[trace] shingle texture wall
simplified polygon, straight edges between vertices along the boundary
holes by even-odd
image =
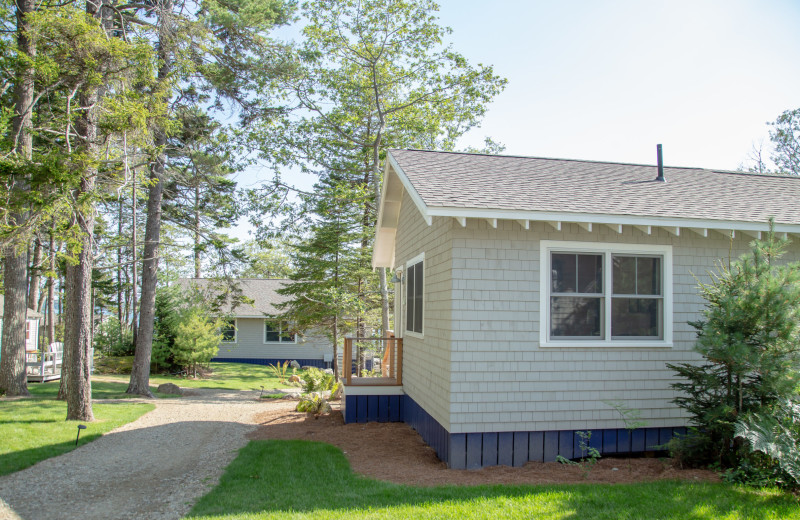
[[[697,289],[697,280],[706,281],[716,262],[728,260],[730,251],[734,258],[748,249],[748,239],[738,238],[732,241],[717,233],[705,238],[690,233],[677,237],[655,228],[652,237],[626,226],[621,235],[601,225],[591,233],[568,223],[559,232],[543,223],[532,223],[529,231],[512,221],[500,221],[498,229],[490,228],[484,221],[469,219],[466,228],[452,225],[452,324],[449,432],[454,433],[514,431],[578,430],[588,428],[619,428],[623,426],[613,409],[602,401],[621,400],[629,407],[641,410],[650,427],[685,425],[681,411],[670,402],[675,393],[668,387],[674,379],[666,364],[700,359],[691,349],[696,334],[686,321],[697,320],[703,303]],[[626,347],[569,348],[563,347],[539,347],[539,249],[541,240],[660,244],[673,246],[674,347],[670,348]],[[800,259],[798,247],[793,246],[791,259]],[[441,226],[440,218],[434,218],[434,227]]]
[[[437,219],[431,227],[425,223],[408,195],[404,194],[397,235],[396,264],[399,267],[424,252],[424,306],[423,339],[406,333],[404,339],[403,385],[406,394],[410,396],[445,428],[449,426],[450,378],[450,351],[452,299],[451,294],[452,263],[450,229],[452,223],[447,219]],[[404,308],[397,313],[406,313]]]

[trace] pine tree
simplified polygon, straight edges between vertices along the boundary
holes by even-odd
[[[699,285],[706,304],[702,320],[690,324],[698,331],[694,349],[704,357],[701,365],[688,364],[668,365],[684,380],[671,385],[682,393],[673,401],[689,412],[693,428],[690,436],[679,442],[677,448],[682,457],[699,464],[716,461],[725,465],[733,465],[742,453],[734,439],[734,424],[744,414],[769,412],[770,408],[793,394],[797,386],[800,359],[800,264],[781,264],[779,260],[785,252],[787,239],[778,239],[771,231],[766,240],[753,242],[751,251],[728,266],[719,266],[710,283]]]
[[[352,331],[365,309],[365,302],[361,295],[364,272],[369,270],[369,260],[362,249],[363,229],[356,217],[360,214],[360,200],[369,196],[368,188],[354,188],[348,183],[331,177],[316,186],[320,196],[307,198],[307,203],[313,207],[313,213],[307,235],[297,243],[291,256],[295,269],[291,277],[292,283],[277,292],[290,297],[290,301],[280,306],[283,311],[281,317],[288,320],[299,331],[321,326],[325,329],[333,345],[333,372],[338,375],[338,345],[345,332]]]

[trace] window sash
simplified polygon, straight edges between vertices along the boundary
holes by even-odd
[[[289,323],[285,321],[265,320],[264,323],[264,343],[278,343],[295,342],[296,338],[295,334],[290,332],[290,328]]]
[[[627,251],[627,245],[622,245],[618,251],[613,245],[595,251],[589,243],[586,248],[572,247],[565,249],[543,245],[542,258],[548,262],[543,268],[548,272],[542,274],[542,280],[548,279],[542,301],[547,306],[545,319],[541,325],[547,328],[542,337],[545,342],[557,343],[571,341],[623,344],[635,340],[651,342],[668,341],[665,333],[666,323],[671,320],[665,289],[670,279],[666,270],[671,268],[667,250],[652,253],[644,251]],[[584,260],[592,256],[602,257],[598,283],[581,287],[581,279],[586,280],[592,278],[581,271],[581,256]],[[620,277],[620,266],[629,265],[627,284],[620,284],[615,275]],[[554,265],[554,258],[563,263],[573,261],[570,256],[575,258],[575,267],[569,266],[566,271],[557,269]],[[602,289],[597,292],[575,292],[581,290]],[[627,304],[626,314],[620,314]],[[619,289],[628,289],[620,294]],[[558,303],[562,309],[555,308]]]
[[[406,278],[406,320],[405,327],[407,332],[422,333],[424,302],[423,298],[424,274],[424,259],[407,267]]]
[[[236,319],[225,319],[223,323],[220,328],[220,332],[222,336],[222,342],[229,343],[235,343],[237,334],[236,325]]]

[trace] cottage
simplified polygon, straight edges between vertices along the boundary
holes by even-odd
[[[26,329],[26,354],[31,356],[36,354],[39,349],[39,333],[40,323],[43,318],[42,314],[33,309],[27,308]],[[2,309],[4,305],[4,296],[0,294],[0,309]],[[2,315],[0,315],[0,330],[2,330]]]
[[[402,346],[402,386],[387,388],[351,383],[345,390],[345,420],[362,421],[393,417],[411,424],[451,468],[468,468],[579,456],[577,431],[592,431],[591,443],[603,453],[644,452],[664,443],[687,425],[685,414],[672,403],[674,375],[665,365],[700,359],[692,350],[696,334],[687,322],[698,319],[703,303],[696,287],[718,264],[747,251],[750,242],[768,231],[768,218],[774,218],[776,232],[796,239],[800,232],[800,178],[700,169],[586,161],[391,149],[387,157],[372,265],[391,269],[395,283],[395,331]],[[608,401],[622,401],[627,408],[640,410],[648,426],[630,433]],[[791,261],[800,258],[796,242],[790,246]]]
[[[303,366],[316,366],[322,368],[330,366],[332,359],[332,344],[321,331],[308,331],[303,334],[294,334],[289,323],[273,317],[282,313],[275,305],[286,301],[287,297],[278,294],[278,290],[291,281],[278,279],[241,279],[237,281],[238,290],[234,291],[238,305],[232,305],[232,298],[227,298],[221,307],[226,323],[222,331],[223,338],[217,356],[211,361],[235,362],[265,365],[281,363],[287,360],[295,360]],[[181,287],[199,289],[210,299],[222,293],[222,288],[216,286],[215,280],[202,278],[184,278],[177,281]]]

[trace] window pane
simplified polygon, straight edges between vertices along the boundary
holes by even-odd
[[[660,281],[661,275],[661,258],[637,257],[637,290],[636,294],[645,295],[661,295],[661,285]]]
[[[236,335],[235,326],[235,320],[225,320],[221,327],[220,331],[222,336],[222,341],[226,341],[231,342],[235,340],[235,333]]]
[[[561,293],[576,292],[577,286],[576,259],[577,255],[573,254],[554,253],[551,260],[552,278],[552,292]]]
[[[414,290],[415,274],[414,266],[410,266],[406,276],[406,288],[407,292],[406,299],[406,330],[414,331]]]
[[[662,299],[624,298],[612,298],[612,305],[611,332],[613,337],[650,337],[661,338]]]
[[[578,255],[578,292],[583,293],[602,293],[602,255]]]
[[[602,321],[601,311],[603,298],[579,297],[551,297],[551,337],[600,337],[602,331],[601,327]]]
[[[281,333],[280,340],[286,342],[294,342],[294,335],[291,331],[291,328],[288,322],[281,322]]]
[[[420,333],[422,333],[423,313],[423,288],[424,282],[423,269],[423,263],[421,262],[415,265],[415,294],[414,317],[414,326],[413,331]]]
[[[278,323],[274,322],[269,322],[265,322],[266,340],[268,342],[276,342],[280,340],[280,336]]]
[[[613,268],[613,294],[636,294],[636,257],[624,256],[612,256]]]

